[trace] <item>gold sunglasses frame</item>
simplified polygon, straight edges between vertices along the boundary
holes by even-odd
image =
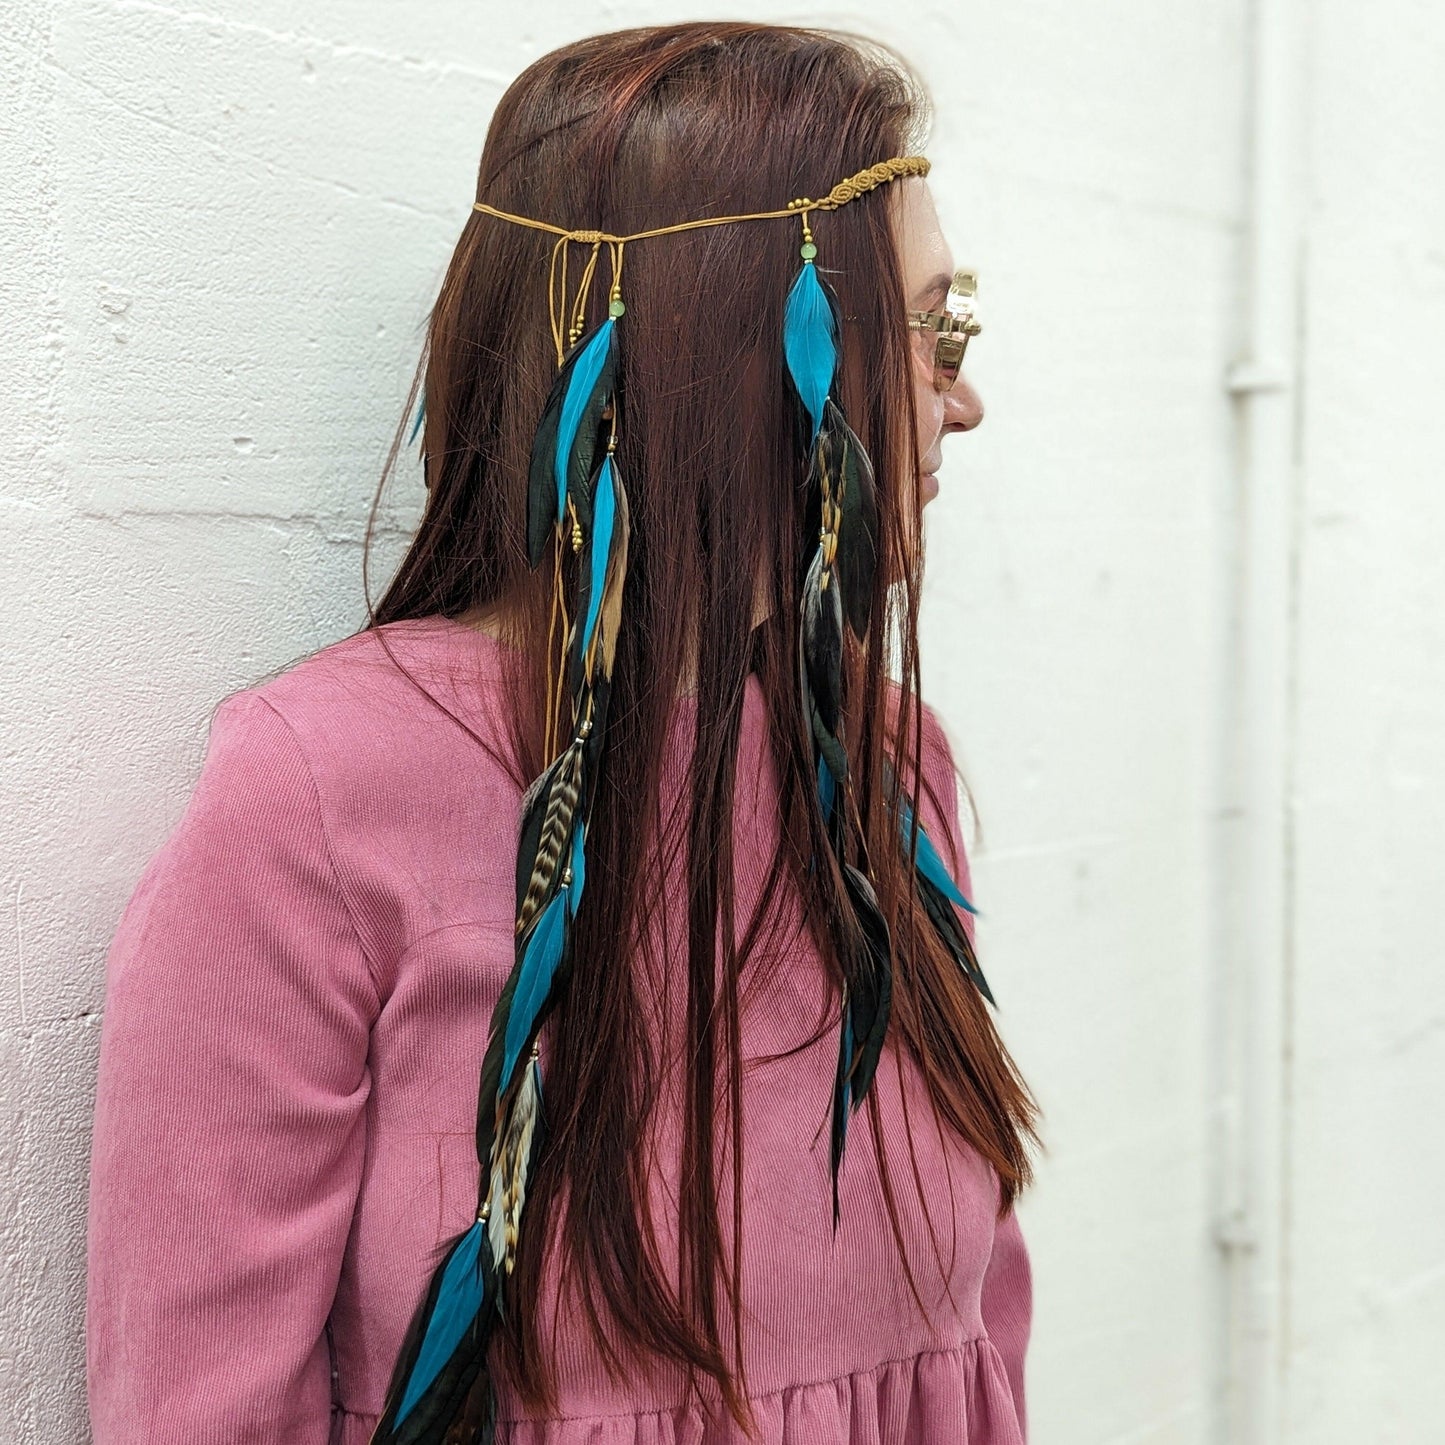
[[[937,332],[933,361],[933,383],[936,391],[947,392],[955,385],[970,338],[983,329],[974,313],[978,274],[972,269],[962,268],[954,272],[943,311],[908,311],[909,328]]]

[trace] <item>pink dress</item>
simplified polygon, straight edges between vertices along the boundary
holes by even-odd
[[[204,768],[182,818],[142,873],[109,950],[91,1173],[87,1329],[89,1399],[96,1445],[365,1445],[381,1408],[395,1354],[440,1244],[467,1226],[478,1196],[473,1137],[478,1069],[488,1020],[511,962],[518,789],[481,747],[394,669],[372,633],[357,633],[223,703],[214,717]],[[830,1029],[811,1048],[745,1070],[744,1229],[745,1361],[762,1440],[777,1445],[1025,1445],[1024,1361],[1031,1311],[1030,1263],[1014,1212],[996,1224],[997,1176],[976,1152],[934,1125],[918,1073],[890,1049],[876,1079],[895,1194],[926,1316],[910,1294],[884,1210],[866,1109],[853,1117],[841,1179],[841,1225],[833,1238],[825,1121],[837,1047]],[[559,1412],[535,1419],[503,1393],[498,1441],[524,1445],[715,1445],[743,1440],[729,1420],[687,1398],[682,1378],[665,1367],[622,1384],[611,1382],[561,1282],[539,1304],[546,1328],[559,1319]],[[496,682],[500,643],[459,623],[438,617],[390,624],[387,640],[429,690],[501,747],[487,690]],[[749,679],[738,771],[737,904],[747,918],[777,834],[767,803],[776,791],[759,687]],[[811,944],[795,953],[745,1009],[744,1056],[776,1055],[814,1031],[828,1006],[827,982]],[[929,833],[967,893],[947,740],[925,711],[926,767],[951,809],[945,819],[919,799]],[[681,704],[670,743],[685,764],[688,701]],[[653,1212],[665,1221],[672,1194],[660,1169]],[[927,1212],[912,1181],[907,1128],[911,1127]]]

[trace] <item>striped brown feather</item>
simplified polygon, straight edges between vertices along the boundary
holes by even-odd
[[[561,766],[557,769],[550,789],[534,862],[528,884],[518,916],[517,932],[523,933],[549,897],[558,872],[561,856],[570,836],[581,784],[582,740],[574,739],[567,749]]]

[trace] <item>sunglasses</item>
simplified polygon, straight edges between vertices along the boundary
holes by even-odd
[[[969,338],[980,333],[981,325],[975,318],[974,307],[977,285],[977,271],[961,269],[955,272],[942,311],[909,311],[908,317],[909,328],[936,333],[933,358],[933,385],[938,392],[947,392],[954,386],[965,354]]]

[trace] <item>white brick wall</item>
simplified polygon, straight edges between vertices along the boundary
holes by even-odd
[[[104,954],[124,899],[189,794],[215,700],[361,623],[360,536],[433,292],[467,208],[490,107],[535,54],[595,27],[689,14],[671,4],[565,8],[534,29],[530,11],[438,0],[400,7],[373,0],[214,0],[196,10],[128,0],[0,0],[0,593],[5,832],[0,859],[0,1255],[0,1436],[39,1443],[86,1439],[81,1323],[88,1128]],[[981,267],[985,331],[969,354],[989,415],[977,434],[948,442],[941,498],[930,509],[925,688],[946,719],[984,815],[975,864],[983,944],[1007,1037],[1044,1102],[1050,1153],[1023,1210],[1038,1282],[1029,1388],[1035,1442],[1197,1445],[1224,1437],[1223,1295],[1212,1231],[1220,1161],[1217,1074],[1232,833],[1247,806],[1217,765],[1227,753],[1240,527],[1235,419],[1223,377],[1240,344],[1250,45],[1245,0],[1088,6],[1043,0],[961,10],[907,0],[884,13],[833,14],[917,56],[939,99],[933,186],[957,256]],[[1445,525],[1442,328],[1445,323],[1445,17],[1421,0],[1385,0],[1369,12],[1328,0],[1298,18],[1308,154],[1288,667],[1287,1096],[1280,1161],[1285,1215],[1284,1445],[1430,1441],[1445,1408],[1435,1364],[1445,1340],[1439,1108],[1445,1001],[1434,901],[1445,866]],[[373,572],[377,590],[421,496],[409,471],[387,511],[393,538]],[[795,18],[748,3],[728,13]]]

